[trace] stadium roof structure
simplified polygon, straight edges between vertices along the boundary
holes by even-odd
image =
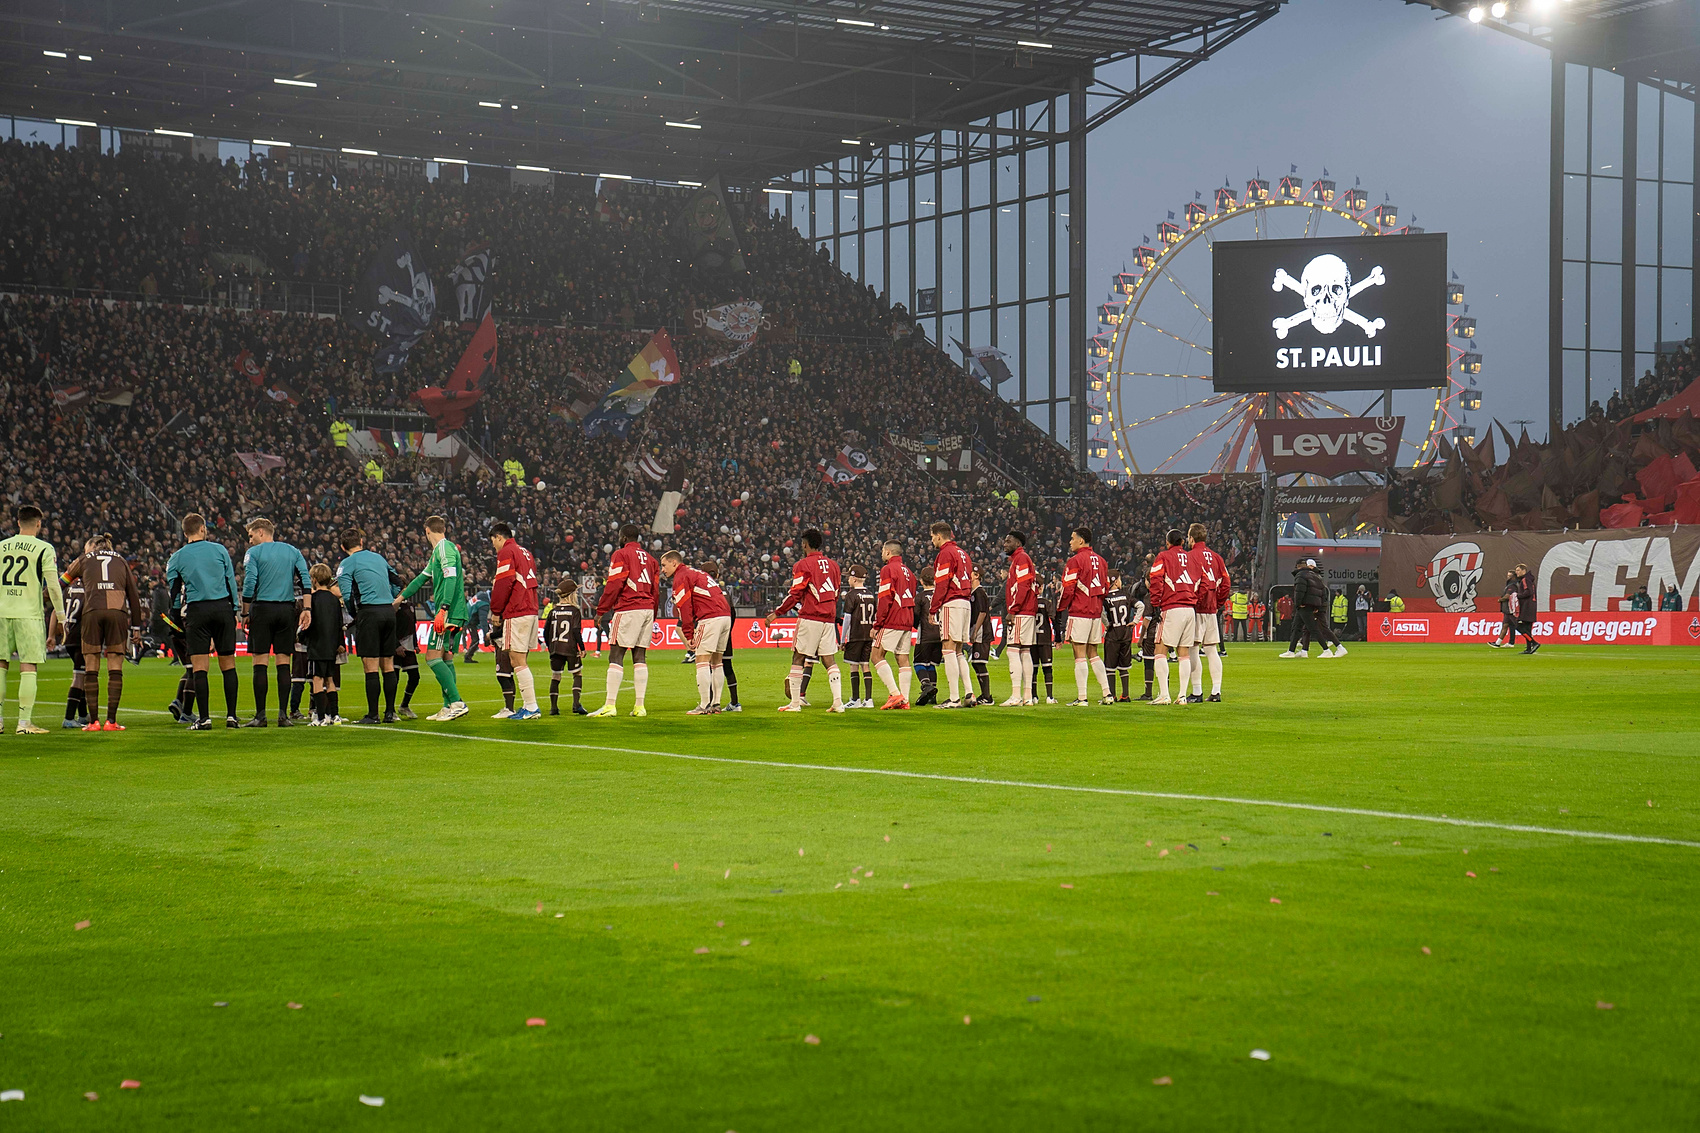
[[[1018,144],[1055,142],[1068,135],[998,115],[1088,89],[1096,99],[1085,127],[1099,124],[1272,17],[1286,0],[522,0],[506,4],[457,0],[165,0],[0,0],[0,112],[94,122],[106,127],[374,150],[390,155],[674,180],[718,174],[730,183],[752,184],[858,152],[945,130],[991,130]],[[1096,81],[1096,66],[1130,58],[1148,61],[1127,89]]]

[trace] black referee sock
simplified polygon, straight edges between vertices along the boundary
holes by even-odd
[[[368,703],[368,715],[372,717],[378,717],[378,707],[381,690],[381,677],[377,671],[365,673],[365,686]]]
[[[412,696],[420,681],[419,669],[417,664],[408,666],[405,670],[407,678],[406,685],[401,697],[401,706],[405,708],[409,706]]]
[[[280,717],[285,716],[290,710],[289,706],[294,683],[291,673],[291,666],[287,664],[277,666],[275,675],[280,706],[279,713]]]
[[[1148,696],[1152,695],[1154,678],[1155,661],[1150,658],[1151,654],[1147,654],[1147,658],[1144,662],[1144,695]]]
[[[739,706],[737,679],[733,663],[728,657],[722,660],[723,673],[731,706]],[[577,685],[575,680],[575,694]]]
[[[386,714],[394,714],[400,674],[396,669],[391,669],[382,673],[382,681],[386,710]]]
[[[193,671],[194,693],[198,720],[205,721],[209,719],[210,705],[210,675],[205,669]]]
[[[269,676],[267,668],[264,664],[255,663],[252,674],[255,705],[255,717],[260,718],[265,718],[269,686]]]
[[[86,713],[86,702],[82,688],[83,674],[80,670],[75,676],[68,694],[65,713],[65,720],[73,720]]]
[[[233,667],[229,669],[222,669],[224,694],[227,707],[227,718],[236,716],[239,685],[239,680]]]
[[[852,669],[850,676],[851,681],[852,701],[860,701],[860,675],[859,671]]]

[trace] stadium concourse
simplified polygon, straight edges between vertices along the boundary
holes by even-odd
[[[337,561],[336,532],[355,525],[405,574],[424,563],[423,518],[441,513],[467,555],[475,586],[490,580],[489,525],[506,520],[546,575],[601,575],[620,524],[653,517],[663,485],[637,471],[641,455],[689,481],[675,534],[665,540],[693,560],[716,557],[736,601],[768,600],[787,579],[803,528],[822,528],[833,557],[877,569],[879,542],[894,535],[918,555],[934,518],[949,517],[976,563],[999,563],[1002,533],[1024,527],[1042,574],[1055,578],[1073,525],[1092,526],[1104,557],[1119,567],[1158,550],[1165,528],[1202,520],[1238,578],[1248,577],[1262,499],[1256,486],[1173,482],[1114,488],[1072,470],[1066,452],[911,329],[905,313],[847,277],[780,220],[755,211],[737,217],[749,272],[733,279],[687,266],[669,228],[684,199],[665,190],[606,197],[565,189],[545,194],[481,184],[284,175],[268,162],[189,163],[19,144],[0,145],[0,199],[9,223],[0,258],[5,334],[0,411],[6,422],[5,500],[40,505],[64,563],[93,531],[109,531],[145,583],[156,583],[181,536],[165,513],[200,512],[240,562],[248,519],[267,516],[314,561]],[[408,226],[441,282],[467,247],[488,241],[495,256],[498,374],[464,429],[493,459],[460,473],[418,455],[383,455],[381,485],[331,435],[332,415],[349,409],[418,410],[412,391],[441,381],[465,349],[473,328],[439,321],[397,374],[374,373],[371,340],[341,320],[264,310],[266,292],[303,279],[351,285],[390,224]],[[761,300],[774,331],[736,361],[711,368],[705,339],[677,336],[683,378],[636,421],[629,439],[589,438],[562,411],[577,398],[593,399],[660,325],[676,327],[691,310],[737,296]],[[1012,476],[922,471],[910,455],[882,445],[885,434],[968,437]],[[827,484],[818,468],[847,444],[868,451],[876,470],[840,487]],[[255,476],[238,451],[280,457],[282,465]],[[525,469],[525,488],[504,483],[494,464],[512,459]],[[237,372],[243,352],[266,373],[259,385]],[[248,310],[209,303],[240,285]]]

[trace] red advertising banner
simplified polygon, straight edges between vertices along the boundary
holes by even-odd
[[[1385,471],[1395,463],[1404,421],[1403,417],[1370,418],[1269,418],[1256,420],[1255,424],[1265,464],[1272,474],[1307,472],[1329,477],[1356,471]]]
[[[1700,613],[1688,612],[1591,613],[1542,613],[1534,624],[1534,637],[1542,643],[1597,645],[1700,645]],[[1495,639],[1502,625],[1501,616],[1469,613],[1407,612],[1399,613],[1372,613],[1368,620],[1369,640],[1382,642],[1487,644]]]
[[[797,619],[791,618],[776,619],[771,627],[765,627],[761,619],[739,618],[734,620],[732,643],[734,649],[761,648],[789,648],[795,639]],[[652,628],[650,649],[683,649],[687,646],[676,619],[664,618],[656,620]],[[583,625],[583,638],[588,647],[596,642],[598,631],[595,621],[586,620]],[[991,621],[994,642],[1001,642],[1001,619],[994,617]]]

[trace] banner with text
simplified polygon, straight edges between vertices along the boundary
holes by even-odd
[[[1685,612],[1642,612],[1626,616],[1567,613],[1543,614],[1536,619],[1532,635],[1542,643],[1613,645],[1700,645],[1700,614]],[[1486,644],[1496,640],[1502,627],[1502,619],[1497,613],[1491,616],[1473,614],[1407,613],[1371,613],[1368,621],[1369,640],[1386,642]]]
[[[1384,472],[1396,462],[1404,417],[1380,417],[1376,418],[1283,418],[1257,419],[1255,424],[1265,464],[1273,475],[1302,472],[1331,477],[1351,472]]]

